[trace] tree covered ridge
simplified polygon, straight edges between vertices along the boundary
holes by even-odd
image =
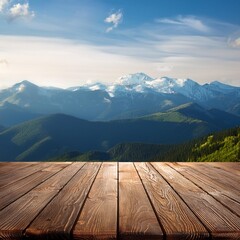
[[[240,161],[240,127],[230,129],[226,130],[212,134],[209,134],[208,136],[183,144],[177,145],[172,148],[165,154],[161,156],[157,156],[157,157],[151,160],[155,161],[195,161],[200,162],[204,161],[208,162],[212,162],[216,161],[221,162],[233,162]]]

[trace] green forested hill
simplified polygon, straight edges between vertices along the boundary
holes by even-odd
[[[206,134],[217,130],[217,128],[205,122],[195,123],[182,122],[184,123],[154,121],[137,119],[105,122],[91,122],[78,119],[67,115],[57,114],[29,121],[7,129],[0,133],[0,161],[35,161],[44,160],[61,155],[67,152],[77,151],[81,152],[96,151],[107,151],[114,146],[120,143],[132,143],[136,142],[156,144],[174,144],[183,142]]]
[[[189,151],[189,145],[186,146],[176,147],[176,151],[170,151],[166,154],[168,148],[170,147],[165,145],[179,144],[208,134],[214,132],[236,126],[240,125],[240,117],[236,116],[217,110],[206,110],[195,104],[187,104],[163,113],[158,113],[141,118],[103,122],[92,122],[76,118],[68,115],[58,114],[46,116],[19,124],[4,130],[0,134],[0,161],[44,161],[47,159],[58,157],[70,152],[80,152],[85,154],[76,160],[86,159],[93,160],[106,160],[111,159],[119,161],[147,161],[157,157],[161,157],[166,156],[166,161],[187,161],[186,155]],[[196,147],[194,157],[202,151]],[[182,152],[185,147],[188,149]],[[107,155],[100,153],[107,152]],[[170,158],[175,154],[175,157]]]
[[[192,150],[192,155],[189,159],[189,161],[209,161],[207,162],[216,161],[240,161],[240,128],[238,128],[233,130],[225,132],[226,133],[212,135],[208,136],[202,143],[196,144]]]
[[[106,152],[96,151],[91,151],[84,153],[76,152],[72,152],[66,153],[58,157],[48,159],[48,161],[116,161],[123,162],[136,161],[134,162],[143,161],[147,161],[153,157],[165,154],[172,146],[170,145],[147,144],[141,143],[121,143],[123,144],[118,144],[110,149]]]
[[[165,145],[137,143],[123,143],[115,146],[108,151],[110,157],[116,161],[147,161],[152,158],[158,155],[161,155],[167,152],[171,147],[171,145]]]
[[[85,153],[75,152],[66,153],[61,156],[48,160],[53,161],[123,161],[166,161],[171,162],[194,161],[231,161],[233,162],[240,161],[240,127],[231,129],[208,135],[209,136],[178,145],[159,145],[155,144],[133,143],[128,143],[118,144],[106,152],[90,151]]]
[[[200,139],[194,140],[185,144],[177,145],[173,147],[165,154],[161,156],[158,156],[152,159],[152,161],[200,161],[198,162],[204,161],[208,162],[215,161],[223,162],[236,161],[240,161],[240,127],[231,129],[212,134]]]

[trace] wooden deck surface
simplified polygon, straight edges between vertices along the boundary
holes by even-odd
[[[240,163],[109,163],[105,162],[77,163],[33,163],[0,163],[0,239],[120,239],[236,239],[240,239]]]

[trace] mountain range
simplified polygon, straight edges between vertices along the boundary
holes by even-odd
[[[218,131],[235,127],[240,125],[240,87],[235,87],[217,82],[201,85],[189,79],[158,78],[154,79],[143,73],[137,73],[124,76],[118,79],[115,83],[107,85],[100,83],[89,84],[65,89],[50,87],[40,87],[28,81],[22,81],[9,88],[0,91],[0,161],[42,161],[62,156],[67,159],[78,156],[83,160],[86,158],[93,159],[97,156],[100,160],[111,159],[126,160],[127,156],[132,156],[134,160],[153,158],[157,155],[166,151],[170,145],[182,143]]]
[[[64,89],[49,87],[40,87],[26,80],[16,84],[9,88],[0,91],[0,125],[11,126],[43,115],[61,113],[92,121],[107,121],[111,120],[135,118],[159,112],[167,111],[180,105],[193,102],[208,110],[213,108],[225,111],[233,114],[240,115],[240,87],[236,87],[224,84],[216,81],[209,84],[201,85],[194,81],[189,79],[179,79],[164,77],[154,79],[143,73],[136,73],[127,75],[120,78],[112,84],[95,83]]]

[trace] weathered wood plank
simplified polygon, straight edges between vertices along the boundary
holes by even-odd
[[[22,239],[24,231],[31,222],[54,197],[80,169],[84,163],[76,163],[78,164],[73,164],[65,168],[61,171],[32,190],[5,208],[0,212],[0,238],[7,240],[14,239]]]
[[[42,163],[40,164],[26,164],[25,167],[18,169],[16,165],[14,164],[13,166],[11,163],[11,168],[3,173],[0,174],[0,189],[3,187],[5,187],[18,181],[47,167],[49,167],[53,164],[49,163]]]
[[[87,199],[80,216],[73,230],[73,239],[116,239],[117,237],[117,178],[117,163],[103,163],[90,192]]]
[[[166,164],[162,163],[151,163],[158,171],[170,184],[186,203],[211,233],[213,239],[219,239],[217,238],[228,239],[240,239],[240,218],[238,217],[216,200],[210,195],[198,187],[175,170]]]
[[[135,169],[133,163],[119,163],[119,235],[120,239],[163,239],[163,233],[157,219],[150,202],[147,196],[143,186]]]
[[[23,235],[27,238],[50,239],[105,239],[159,239],[163,238],[168,239],[208,239],[208,234],[203,224],[211,234],[211,239],[239,239],[240,235],[239,198],[239,170],[240,164],[234,163],[155,163],[151,164],[139,163],[120,163],[120,181],[118,186],[115,174],[117,174],[116,163],[104,163],[100,170],[96,166],[96,172],[88,183],[87,179],[88,171],[84,174],[81,163],[74,163],[70,168],[69,163],[0,163],[0,178],[4,184],[0,189],[0,210],[5,201],[5,206],[0,212],[0,239],[22,239]],[[39,223],[31,231],[30,228],[35,221]],[[82,190],[84,193],[79,198],[79,194]],[[118,196],[119,204],[118,206],[116,196]],[[55,222],[59,227],[54,227]],[[161,226],[166,236],[162,233]],[[116,191],[117,185],[120,191]],[[81,181],[81,177],[86,180]]]
[[[0,162],[0,169],[3,165],[4,166],[9,164],[9,162]]]
[[[31,224],[26,230],[25,235],[32,238],[47,239],[66,239],[70,238],[72,229],[79,215],[81,209],[88,194],[94,180],[101,165],[98,161],[97,163],[86,163],[82,169],[73,177],[59,193],[44,209]]]
[[[229,169],[234,169],[240,171],[240,162],[212,162],[209,164],[216,164],[214,163],[218,164],[217,163],[226,167],[231,168]]]
[[[208,164],[211,165],[217,168],[223,169],[228,172],[232,174],[234,174],[240,176],[240,163],[234,162],[212,162]]]
[[[209,233],[198,219],[188,207],[181,199],[171,187],[159,174],[150,164],[142,163],[135,163],[137,169],[144,184],[150,198],[156,211],[158,217],[161,223],[168,238],[175,239],[208,239]]]
[[[57,172],[61,170],[68,165],[65,164],[55,164],[47,167],[26,177],[21,179],[18,181],[1,188],[0,191],[0,210],[1,210],[8,205],[13,202],[17,199],[22,196],[35,187],[40,184],[53,175]]]
[[[36,165],[36,163],[27,162],[29,163],[21,162],[13,162],[7,163],[9,162],[5,162],[1,164],[0,168],[0,172],[1,176],[4,175],[8,175],[10,170],[15,172],[20,170],[21,169],[26,168],[30,166]]]
[[[226,186],[238,192],[240,192],[240,190],[239,177],[222,169],[214,167],[208,163],[179,163],[180,165],[184,165],[193,167],[193,168],[201,173],[206,176],[210,177],[212,180],[213,181],[221,183]]]
[[[29,167],[27,166],[33,165],[38,163],[35,162],[0,162],[0,174],[3,174],[9,171],[18,170],[22,168]]]
[[[202,174],[194,169],[193,167],[184,165],[184,166],[177,163],[170,163],[169,165],[179,172],[185,177],[187,178],[205,191],[223,204],[233,212],[239,216],[240,218],[240,196],[239,192],[236,192],[231,189],[223,184],[218,182],[212,181],[212,179],[211,178],[207,176]]]

